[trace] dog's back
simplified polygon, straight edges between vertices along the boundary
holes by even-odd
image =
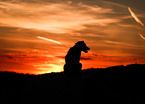
[[[81,50],[80,52],[79,49],[75,47],[71,47],[68,52],[66,56],[65,55],[65,60],[66,64],[74,64],[79,63],[81,54]]]

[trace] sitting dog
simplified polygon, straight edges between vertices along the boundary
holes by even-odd
[[[91,49],[85,45],[87,44],[84,43],[84,41],[78,41],[74,46],[70,48],[66,56],[65,55],[65,60],[66,64],[64,66],[64,74],[66,78],[72,78],[80,76],[80,72],[82,67],[82,64],[78,61],[80,61],[81,51],[85,52],[85,53],[89,52],[87,51]]]

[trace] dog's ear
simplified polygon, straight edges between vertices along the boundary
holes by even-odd
[[[75,43],[76,44],[86,43],[83,41],[77,41],[79,42]]]
[[[82,42],[80,41],[79,41],[74,44],[77,45],[78,45]]]
[[[84,41],[80,41],[80,43],[86,43]]]
[[[86,45],[84,41],[77,41],[79,42],[75,43],[75,46],[81,48],[85,45]]]

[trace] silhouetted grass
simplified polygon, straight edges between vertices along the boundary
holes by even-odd
[[[144,104],[145,102],[144,96],[145,90],[145,86],[144,82],[145,78],[145,65],[143,64],[131,64],[133,65],[122,66],[124,65],[119,66],[115,66],[107,68],[101,69],[93,69],[93,68],[81,71],[81,76],[78,78],[73,78],[69,80],[64,79],[62,71],[61,73],[49,73],[38,75],[21,74],[12,72],[0,72],[0,95],[1,101],[16,103],[16,102],[21,104],[24,103],[36,103],[40,102],[41,104],[46,103],[56,104],[58,103],[75,104],[73,103],[90,104],[108,104],[106,103],[115,104],[130,104],[134,103],[139,104]]]

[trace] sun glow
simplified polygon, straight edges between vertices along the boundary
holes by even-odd
[[[36,68],[40,70],[41,70],[41,74],[45,73],[58,72],[62,72],[63,70],[63,65],[59,65],[51,64],[45,64],[41,65],[38,65],[41,67]]]
[[[57,61],[52,61],[51,63],[47,61],[46,61],[43,63],[34,65],[35,68],[39,70],[40,70],[39,74],[47,73],[58,72],[62,72],[63,70],[64,60],[60,59],[55,60]]]

